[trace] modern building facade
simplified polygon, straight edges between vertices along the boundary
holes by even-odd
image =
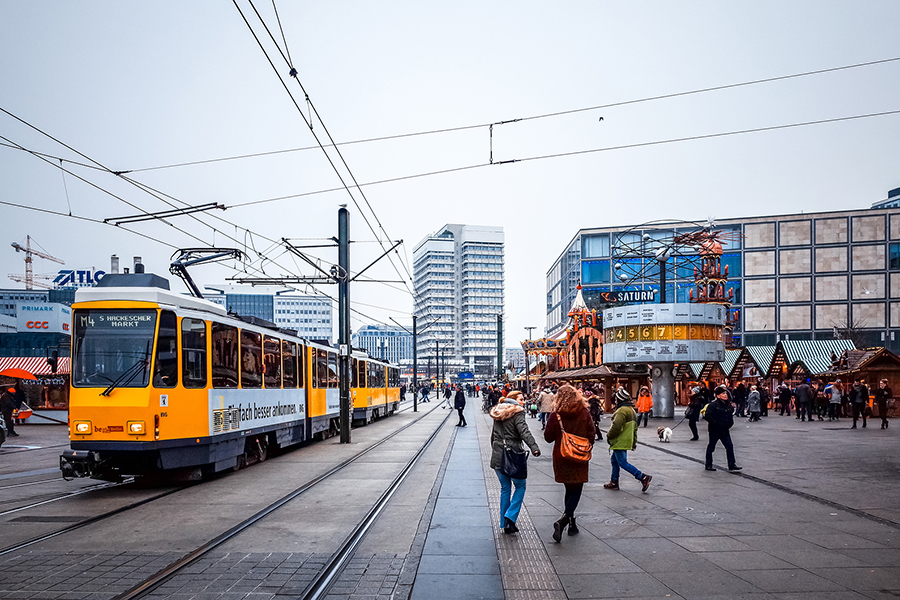
[[[716,220],[713,229],[724,233],[722,264],[728,267],[728,290],[733,296],[734,341],[735,345],[773,345],[781,340],[806,340],[853,336],[858,345],[887,347],[893,351],[900,350],[900,208],[875,208],[855,210],[766,216]],[[561,334],[567,322],[566,314],[581,283],[588,308],[600,308],[608,305],[600,293],[649,290],[658,303],[660,296],[660,268],[653,252],[680,233],[695,231],[704,224],[676,222],[620,227],[580,229],[547,273],[547,335]],[[666,301],[686,302],[690,299],[697,253],[683,247],[666,261]],[[637,257],[623,258],[621,248],[635,249]]]
[[[282,328],[294,330],[302,337],[309,339],[331,341],[333,337],[333,305],[330,298],[293,293],[288,291],[268,291],[263,288],[257,288],[256,293],[249,293],[242,288],[234,287],[207,287],[204,298],[223,306],[230,312],[245,316],[253,316],[270,321]]]
[[[395,364],[406,363],[412,361],[412,334],[401,328],[382,325],[365,325],[352,334],[352,347],[366,349],[369,356]]]
[[[498,339],[498,327],[501,332],[504,303],[504,233],[501,227],[448,224],[419,242],[413,250],[415,296],[414,312],[418,319],[418,358],[420,365],[442,358],[447,365],[474,372],[479,378],[496,376]]]

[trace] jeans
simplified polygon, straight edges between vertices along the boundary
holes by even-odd
[[[645,428],[648,424],[649,416],[650,412],[649,411],[645,412],[639,412],[637,416],[636,427],[640,425],[643,418],[643,425]]]
[[[640,470],[627,462],[627,450],[612,450],[611,459],[612,470],[611,477],[611,482],[619,482],[620,468],[632,474],[636,479],[640,480],[643,476]]]
[[[467,425],[465,417],[463,413],[464,409],[465,408],[458,408],[459,422],[458,424],[461,426],[465,426]]]
[[[499,470],[495,470],[501,485],[500,506],[501,527],[505,526],[504,518],[508,518],[515,523],[517,519],[523,502],[526,489],[526,479],[513,479],[504,474]],[[513,485],[515,487],[515,491],[511,493]]]

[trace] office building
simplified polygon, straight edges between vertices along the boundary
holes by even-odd
[[[723,232],[722,265],[728,267],[727,293],[732,295],[735,324],[732,341],[736,345],[771,345],[781,340],[806,340],[853,336],[858,346],[886,346],[893,351],[900,351],[900,208],[873,208],[856,210],[762,216],[716,220],[714,230]],[[681,222],[634,226],[586,228],[578,231],[547,273],[547,335],[561,334],[567,324],[566,314],[581,283],[588,308],[601,308],[608,305],[600,293],[645,290],[658,302],[660,297],[660,268],[652,252],[671,242],[676,234],[695,231],[702,225]],[[666,301],[688,302],[693,285],[697,251],[681,247],[666,263]],[[637,250],[631,257],[622,256],[621,248]],[[900,189],[889,192],[889,199],[900,198]]]
[[[352,334],[352,347],[366,350],[369,356],[394,364],[407,363],[412,360],[412,334],[401,328],[382,325],[365,325]]]
[[[305,295],[289,291],[269,289],[262,287],[249,290],[241,286],[206,286],[203,298],[224,306],[229,312],[244,316],[252,316],[272,322],[281,328],[294,330],[302,337],[314,340],[325,340],[329,342],[333,339],[333,307],[331,299],[326,297]]]
[[[418,359],[420,367],[442,359],[449,368],[471,371],[478,377],[492,377],[496,375],[498,338],[498,324],[501,328],[504,300],[504,233],[501,227],[448,224],[419,242],[413,250],[415,297],[414,311],[418,319]]]

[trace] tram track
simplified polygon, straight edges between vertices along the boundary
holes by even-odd
[[[161,572],[145,581],[140,590],[131,591],[140,595],[122,596],[122,598],[139,598],[148,593],[172,577],[189,564],[227,540],[247,529],[255,523],[302,494],[419,422],[438,408],[436,406],[430,410],[337,465],[306,483],[239,524],[211,540]],[[0,549],[0,556],[8,555],[28,547],[100,522],[151,503],[186,489],[182,487],[178,487],[80,521],[61,528]],[[11,510],[0,515],[20,511],[88,492],[124,485],[134,482],[127,480],[123,482],[98,484],[74,493]],[[440,431],[447,417],[434,432]]]
[[[128,478],[120,482],[108,482],[87,486],[78,490],[61,495],[56,497],[35,502],[31,504],[0,512],[0,517],[30,509],[94,491],[127,485],[134,482],[134,478]],[[7,486],[12,487],[24,486],[30,484],[18,484],[18,486]],[[42,482],[33,482],[37,484]]]
[[[437,405],[421,417],[407,424],[287,494],[238,524],[193,550],[125,592],[116,596],[111,600],[138,600],[148,595],[220,545],[236,536],[332,476],[341,471],[386,442],[419,422],[423,418],[436,410]],[[313,600],[323,597],[383,509],[450,417],[449,412],[403,468],[371,508],[332,555],[300,597],[304,600]]]

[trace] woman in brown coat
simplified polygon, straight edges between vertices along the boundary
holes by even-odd
[[[554,412],[548,416],[544,436],[547,442],[554,443],[553,456],[553,466],[555,481],[565,485],[565,507],[563,517],[554,523],[553,539],[557,542],[561,541],[562,531],[568,527],[568,535],[578,534],[574,513],[582,494],[583,484],[588,481],[589,463],[569,460],[562,457],[560,447],[563,428],[567,433],[593,440],[595,431],[588,404],[581,392],[568,385],[564,385],[558,390]]]

